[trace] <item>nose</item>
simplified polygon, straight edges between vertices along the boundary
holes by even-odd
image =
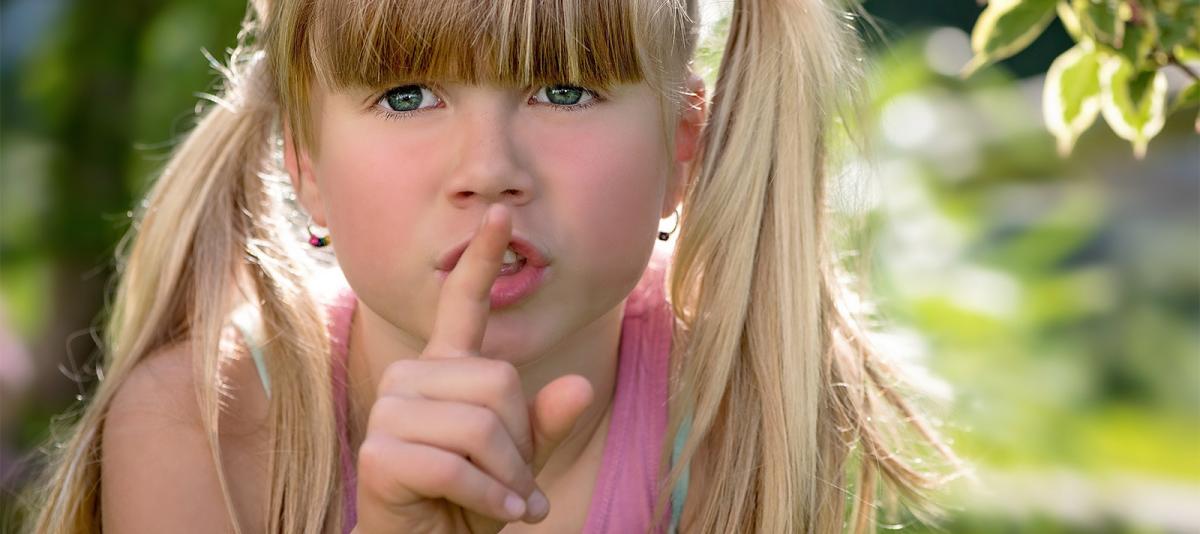
[[[459,162],[455,167],[446,189],[449,200],[456,207],[469,208],[476,204],[489,204],[501,202],[516,206],[526,204],[534,197],[533,182],[522,161],[522,154],[519,148],[520,143],[514,127],[514,114],[505,109],[502,102],[497,100],[462,111],[457,144],[459,148]]]

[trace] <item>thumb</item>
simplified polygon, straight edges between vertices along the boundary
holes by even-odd
[[[542,388],[535,398],[531,412],[531,424],[533,431],[533,446],[534,452],[531,468],[535,478],[543,468],[554,451],[570,434],[579,418],[592,402],[594,397],[594,391],[589,381],[580,375],[566,375],[551,382]]]

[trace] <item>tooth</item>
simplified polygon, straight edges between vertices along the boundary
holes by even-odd
[[[507,264],[514,263],[518,260],[518,255],[510,248],[505,250],[503,258],[503,263]]]

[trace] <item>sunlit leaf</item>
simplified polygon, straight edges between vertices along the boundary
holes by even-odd
[[[1173,55],[1180,61],[1187,62],[1191,62],[1200,61],[1200,48],[1191,48],[1181,45],[1177,45],[1172,51]]]
[[[1077,45],[1061,55],[1052,63],[1047,74],[1043,96],[1043,110],[1047,127],[1057,140],[1059,153],[1064,157],[1069,154],[1076,140],[1095,120],[1100,110],[1100,94],[1099,71],[1101,57],[1093,48],[1089,41]]]
[[[975,55],[963,69],[962,76],[967,77],[983,66],[1013,55],[1025,48],[1037,37],[1041,34],[1054,17],[1055,0],[991,0],[981,14],[972,31],[972,48]]]
[[[1087,39],[1081,28],[1081,24],[1078,16],[1067,1],[1059,1],[1056,6],[1057,14],[1064,28],[1071,37],[1077,42]]]
[[[1119,0],[1073,0],[1072,4],[1080,23],[1081,29],[1098,41],[1114,48],[1120,48],[1123,44],[1125,29],[1125,23],[1130,17],[1129,7],[1126,3]]]
[[[1101,91],[1101,109],[1107,122],[1116,134],[1132,143],[1136,158],[1144,157],[1148,143],[1162,128],[1165,121],[1165,108],[1167,84],[1165,75],[1156,70],[1136,71],[1124,56],[1111,56],[1102,62],[1100,69]]]

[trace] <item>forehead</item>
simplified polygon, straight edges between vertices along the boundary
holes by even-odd
[[[331,89],[378,88],[403,80],[437,80],[475,85],[520,86],[545,83],[572,83],[601,88],[644,80],[644,59],[638,39],[632,0],[319,0],[312,5],[310,58],[316,82]]]

